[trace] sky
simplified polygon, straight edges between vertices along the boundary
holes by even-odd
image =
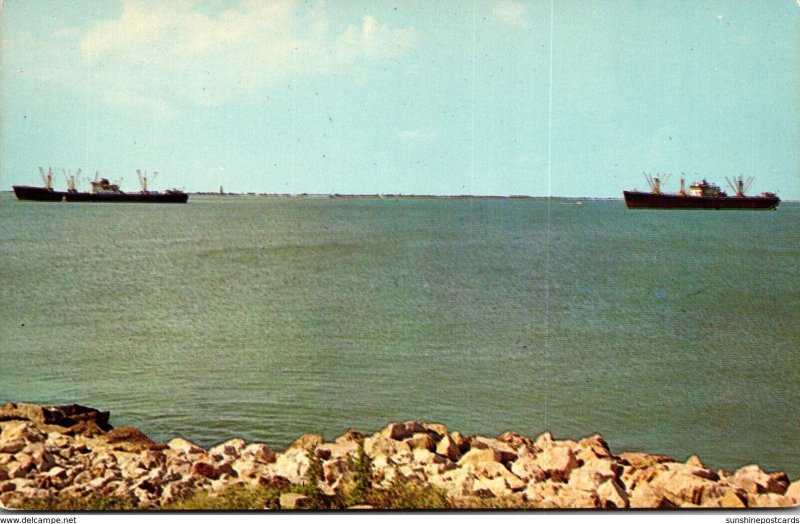
[[[623,189],[646,188],[644,173],[673,173],[665,190],[677,191],[681,171],[690,182],[704,177],[721,185],[731,176],[755,177],[751,192],[776,191],[783,199],[800,200],[800,0],[526,0],[69,0],[2,0],[0,64],[0,190],[10,190],[13,184],[41,185],[38,166],[56,169],[55,188],[67,187],[61,169],[120,181],[124,190],[138,190],[136,169],[159,173],[150,189],[274,193],[492,195],[620,197]]]

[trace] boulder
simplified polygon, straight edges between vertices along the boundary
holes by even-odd
[[[696,455],[692,455],[682,467],[677,463],[673,466],[676,468],[680,468],[689,473],[698,477],[717,482],[720,478],[719,474],[706,467]]]
[[[629,507],[641,509],[673,509],[679,506],[673,502],[661,491],[646,483],[642,483],[637,485],[630,493],[629,498]]]
[[[68,448],[71,444],[73,439],[66,435],[59,433],[49,433],[46,442],[50,445],[59,448],[63,449]]]
[[[535,460],[535,455],[528,449],[530,448],[522,447],[517,458],[511,465],[511,472],[520,478],[527,481],[539,482],[545,479],[546,475]]]
[[[587,467],[575,468],[570,474],[568,483],[571,488],[587,491],[593,491],[597,490],[599,486],[609,480],[614,480],[614,474],[609,475],[604,471],[599,471],[592,467]]]
[[[585,437],[578,441],[578,449],[592,449],[598,457],[605,458],[611,456],[611,452],[605,439],[596,433],[596,434]]]
[[[90,438],[102,435],[111,428],[109,425],[102,425],[93,420],[81,420],[70,426],[64,434],[74,436],[82,436]]]
[[[140,430],[133,427],[123,426],[111,430],[104,434],[102,438],[107,444],[112,445],[120,449],[135,451],[139,451],[147,449],[151,449],[160,447]]]
[[[502,478],[505,484],[505,488],[512,491],[518,491],[522,490],[526,487],[527,483],[507,469],[502,463],[496,462],[480,462],[471,464],[467,467],[476,479],[491,479]]]
[[[697,455],[693,455],[689,457],[685,463],[688,466],[692,466],[697,468],[708,469]]]
[[[525,500],[533,507],[544,507],[545,500],[551,500],[557,496],[559,491],[564,486],[554,484],[548,481],[542,482],[532,482],[528,484],[523,494]]]
[[[788,498],[794,501],[794,504],[800,504],[800,478],[791,483],[784,494]]]
[[[0,441],[0,454],[10,454],[12,455],[18,453],[26,447],[26,441],[22,438],[16,437],[18,438],[13,438],[6,441]]]
[[[687,503],[700,506],[705,498],[719,498],[725,490],[716,483],[704,478],[692,474],[692,467],[682,464],[672,463],[669,468],[661,471],[650,481],[652,486],[669,495],[671,500],[683,506]]]
[[[560,482],[566,482],[569,478],[571,471],[578,466],[578,462],[573,451],[569,447],[558,445],[553,445],[536,454],[535,462],[548,477]]]
[[[748,495],[748,507],[753,508],[769,508],[790,507],[794,505],[793,499],[787,497],[773,492],[768,492],[762,494],[752,495]]]
[[[626,451],[616,455],[621,461],[638,469],[648,468],[658,464],[674,462],[673,458],[663,455],[654,455],[646,453]]]
[[[322,465],[322,481],[333,488],[334,493],[341,487],[344,481],[352,477],[352,473],[349,461],[342,457],[338,457],[331,460],[325,461]]]
[[[424,448],[416,449],[412,451],[413,458],[413,462],[417,464],[445,464],[451,461],[445,457],[434,453]]]
[[[436,423],[424,423],[422,424],[426,431],[434,437],[437,441],[443,437],[449,434],[449,430],[444,424]]]
[[[430,481],[434,476],[440,475],[457,467],[455,463],[438,455],[434,455],[435,459],[430,462],[423,465],[423,475]]]
[[[445,434],[438,443],[435,450],[437,454],[441,455],[455,462],[461,458],[462,454],[457,444],[449,434]]]
[[[392,423],[383,428],[379,433],[382,436],[396,440],[404,440],[412,436],[416,433],[426,433],[426,428],[421,423],[412,421],[407,422]]]
[[[56,465],[55,457],[44,448],[41,448],[31,453],[31,457],[37,466],[37,470],[41,472],[47,472]]]
[[[390,457],[394,462],[399,463],[406,462],[411,460],[411,450],[406,442],[396,440],[379,434],[365,439],[364,444],[365,453],[369,456],[374,458],[379,457]]]
[[[247,445],[242,452],[242,457],[260,463],[274,463],[277,457],[276,452],[271,449],[268,445],[261,443],[252,443]]]
[[[47,439],[47,434],[41,430],[37,424],[25,420],[6,422],[2,424],[2,433],[0,433],[0,442],[18,441],[22,440],[27,443],[43,442]]]
[[[448,434],[462,454],[467,452],[470,448],[470,441],[459,432],[455,431]]]
[[[445,472],[441,474],[430,478],[430,484],[444,490],[452,497],[460,497],[469,496],[474,493],[473,487],[476,479],[473,473],[467,468],[457,468]]]
[[[502,455],[500,451],[492,448],[473,448],[461,457],[458,463],[461,466],[469,464],[475,464],[485,462],[501,462]]]
[[[280,505],[280,508],[284,510],[292,510],[310,508],[312,501],[308,496],[296,493],[282,493],[279,501]]]
[[[727,490],[719,499],[719,507],[724,508],[747,508],[747,501],[746,497],[741,496],[732,490]]]
[[[187,498],[191,495],[194,486],[193,482],[185,480],[181,480],[183,481],[171,482],[163,486],[160,499],[161,504],[168,504],[175,501]]]
[[[593,509],[603,507],[601,501],[595,492],[574,489],[564,486],[552,497],[546,498],[542,501],[542,507],[550,507],[564,509]]]
[[[789,480],[786,474],[782,472],[774,473],[770,474],[765,472],[757,465],[749,465],[738,469],[731,478],[731,482],[739,486],[749,493],[761,493],[770,492],[782,495],[786,492],[789,486]]]
[[[345,433],[335,439],[335,443],[342,444],[352,442],[359,444],[363,442],[368,435],[351,428],[348,428]]]
[[[426,433],[417,433],[404,440],[411,450],[424,449],[430,451],[434,451],[436,448],[436,443],[430,435]]]
[[[267,472],[264,464],[257,463],[252,460],[243,458],[238,458],[228,463],[236,473],[236,477],[252,484],[258,484],[262,478]]]
[[[552,435],[550,432],[545,432],[538,436],[534,443],[534,450],[540,452],[548,449],[554,446],[554,440]]]
[[[611,478],[600,484],[600,485],[595,491],[603,507],[613,509],[621,509],[629,507],[629,498],[622,485],[616,480]]]
[[[479,436],[474,438],[471,445],[471,449],[492,449],[496,451],[500,454],[500,462],[511,462],[517,459],[518,454],[516,450],[506,443],[498,440]]]
[[[227,471],[224,466],[220,466],[202,461],[194,463],[192,470],[194,474],[203,477],[214,480],[219,479],[221,475]],[[233,471],[229,465],[228,470]]]
[[[48,406],[25,403],[9,403],[0,408],[0,421],[9,420],[27,420],[42,425],[55,425],[65,427],[70,427],[80,422],[91,421],[105,432],[113,428],[108,424],[109,412],[102,412],[95,409],[75,404],[60,406]]]
[[[34,478],[37,467],[37,463],[31,455],[21,453],[16,456],[16,461],[10,464],[8,468],[8,475],[11,479],[26,478]]]
[[[509,446],[513,450],[519,451],[518,450],[523,447],[530,450],[533,449],[533,441],[528,437],[511,431],[507,431],[498,436],[496,440]]]
[[[246,443],[243,439],[235,438],[212,447],[208,449],[208,454],[211,460],[215,462],[229,462],[235,460],[244,450],[246,446]]]
[[[284,478],[293,484],[300,484],[306,482],[306,475],[310,466],[310,462],[307,452],[303,447],[288,449],[283,453],[277,456],[276,461],[268,465],[267,470],[272,476],[279,476]]]
[[[323,444],[324,442],[323,437],[318,434],[304,434],[287,446],[287,451],[291,449],[301,449],[306,451],[310,451]]]
[[[205,450],[196,445],[190,441],[182,438],[174,438],[167,443],[167,447],[171,450],[186,455],[197,455],[205,453]]]
[[[512,492],[508,487],[506,481],[501,477],[488,478],[484,477],[476,477],[472,485],[469,495],[484,498],[498,497],[505,498],[512,496]]]

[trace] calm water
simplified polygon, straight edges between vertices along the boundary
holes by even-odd
[[[419,419],[442,422],[462,432],[495,435],[510,429],[533,436],[550,429],[557,438],[576,438],[599,431],[616,450],[637,449],[685,458],[694,452],[712,467],[732,468],[753,462],[800,477],[800,204],[784,203],[777,212],[627,211],[621,201],[589,202],[577,207],[547,201],[249,198],[193,197],[186,206],[23,203],[4,193],[0,198],[0,400],[79,403],[111,411],[113,425],[133,424],[160,441],[180,434],[205,445],[236,436],[281,447],[304,432],[320,432],[330,439],[350,427],[371,432],[394,420]]]

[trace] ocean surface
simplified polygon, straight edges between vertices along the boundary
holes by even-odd
[[[557,438],[579,438],[599,431],[617,452],[628,449],[671,455],[680,461],[695,453],[710,467],[732,469],[751,462],[800,477],[800,203],[782,203],[777,211],[628,211],[621,200],[587,201],[581,206],[557,200],[295,198],[192,196],[188,205],[20,203],[7,193],[0,195],[0,400],[83,404],[112,412],[112,425],[135,425],[159,442],[180,435],[207,446],[236,436],[281,448],[303,433],[314,432],[331,439],[351,427],[370,433],[395,420],[441,421],[453,430],[493,436],[510,429],[533,437],[548,429]]]

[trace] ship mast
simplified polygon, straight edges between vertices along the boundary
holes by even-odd
[[[141,193],[148,193],[147,184],[148,184],[147,173],[146,171],[142,172],[142,171],[137,169],[136,171],[142,188]],[[150,181],[154,181],[159,172],[154,172]]]
[[[52,177],[53,173],[52,168],[48,167],[48,171],[46,175],[42,167],[38,167],[42,178],[45,185],[45,189],[50,190],[52,189]]]
[[[657,173],[655,177],[645,172],[645,176],[653,194],[660,194],[662,184],[666,184],[666,182],[672,174],[665,174],[663,178],[660,177],[660,173]]]
[[[76,181],[81,173],[81,169],[78,169],[74,175],[68,176],[66,169],[62,168],[62,172],[66,180],[68,188],[68,191],[73,193],[77,192],[76,185]]]
[[[753,181],[754,177],[750,177],[745,181],[742,175],[738,175],[740,176],[731,180],[725,177],[726,181],[731,188],[735,193],[737,198],[743,198],[745,195],[745,193],[749,188]]]

